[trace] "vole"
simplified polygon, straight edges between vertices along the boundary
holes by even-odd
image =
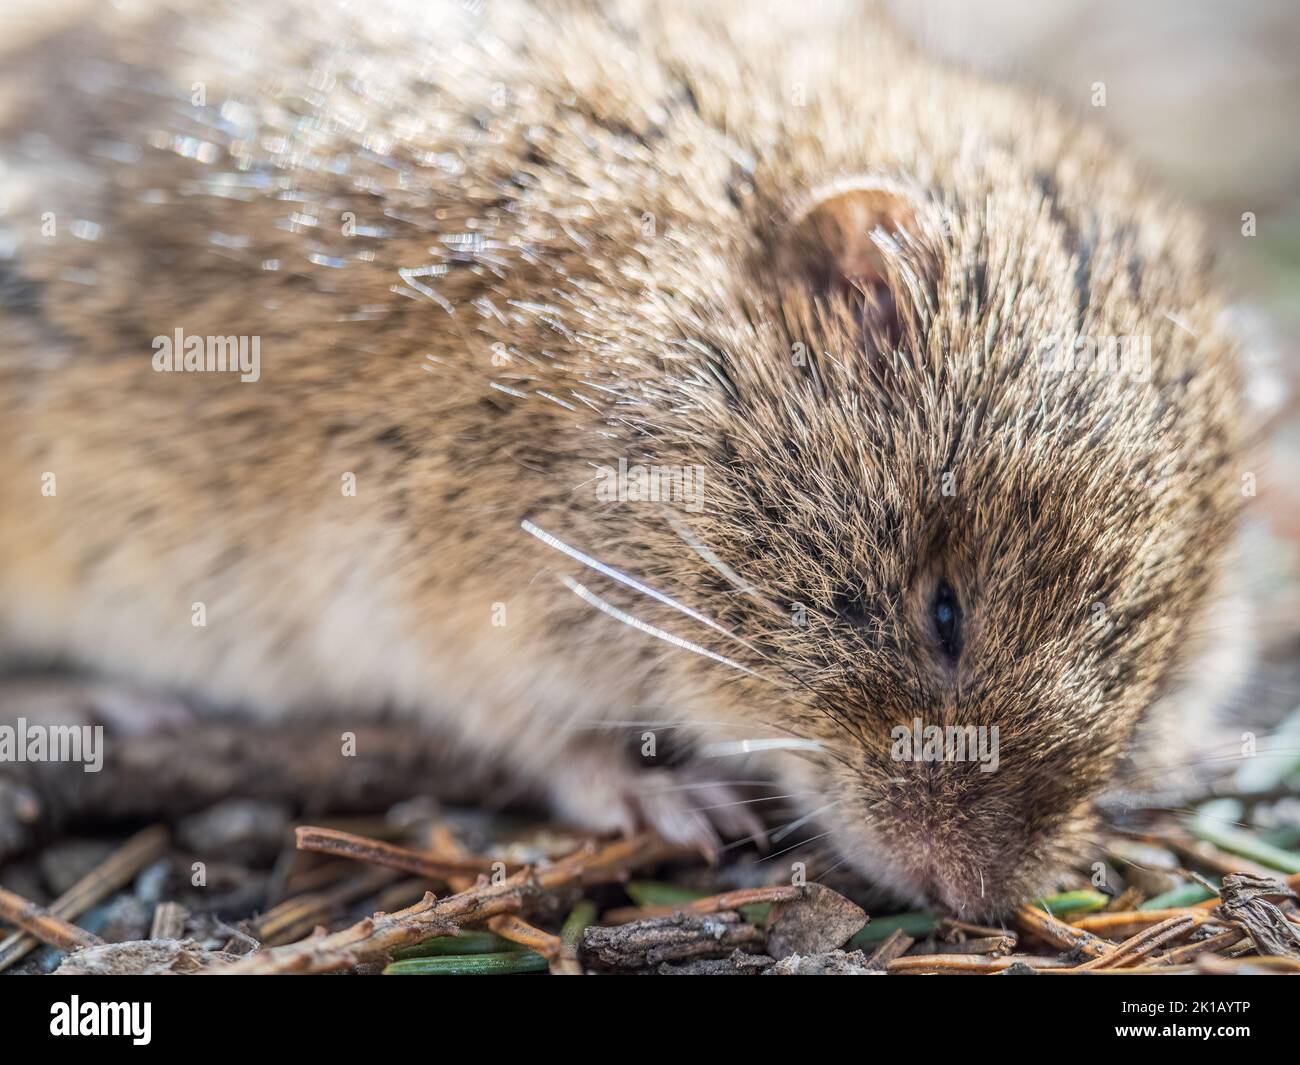
[[[1130,761],[1172,765],[1249,652],[1231,560],[1250,434],[1241,363],[1201,224],[1129,165],[1106,137],[1043,100],[931,63],[853,5],[813,5],[796,18],[746,4],[450,2],[262,5],[233,0],[186,13],[106,10],[32,45],[4,75],[7,212],[0,363],[0,645],[11,659],[68,660],[151,686],[269,715],[396,708],[548,787],[558,812],[600,831],[648,825],[691,843],[748,829],[751,809],[723,757],[649,768],[639,762],[679,732],[705,754],[755,749],[837,856],[901,895],[971,916],[1004,913],[1086,855],[1092,801]],[[980,735],[979,758],[950,743]]]

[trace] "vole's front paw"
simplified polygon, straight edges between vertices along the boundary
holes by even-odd
[[[559,814],[596,831],[629,834],[650,828],[671,842],[697,849],[712,858],[726,839],[752,838],[762,842],[765,832],[763,823],[746,800],[755,797],[752,788],[744,796],[730,784],[709,779],[717,773],[691,766],[643,769],[628,763],[621,751],[584,749],[565,759],[560,778],[551,783],[553,800]]]
[[[691,768],[671,770],[650,770],[636,774],[639,787],[634,800],[645,825],[654,829],[667,839],[700,849],[711,858],[724,840],[752,839],[762,845],[766,840],[766,828],[754,810],[752,800],[760,793],[753,789],[738,790],[734,785],[709,779],[717,775],[716,768]]]

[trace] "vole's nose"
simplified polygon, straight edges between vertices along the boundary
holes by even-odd
[[[897,779],[887,801],[877,810],[888,817],[894,854],[914,889],[943,911],[970,918],[1003,913],[1017,904],[1024,871],[1025,822],[1022,810],[987,783],[987,777],[967,768],[951,766],[917,766],[916,770]]]
[[[924,889],[933,904],[960,917],[988,914],[1000,909],[1001,893],[996,882],[990,884],[991,877],[986,877],[984,871],[976,866],[958,868],[939,859],[930,869],[924,881]]]

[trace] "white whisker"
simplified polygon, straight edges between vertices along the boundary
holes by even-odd
[[[716,631],[752,651],[761,654],[751,643],[699,612],[652,588],[640,581],[580,551],[525,519],[521,524],[522,529],[547,545],[603,575],[623,585],[648,596],[680,612],[691,619]]]
[[[770,679],[735,661],[645,622],[623,611],[597,596],[584,586],[561,573],[560,578],[567,587],[586,602],[619,621],[642,632],[662,640],[672,645],[733,668],[743,673],[774,684]]]
[[[492,388],[517,398],[528,398],[528,394],[518,390],[491,380],[488,384]]]
[[[758,861],[766,861],[808,844],[831,834],[829,830],[828,831],[801,841],[784,849],[765,856]]]
[[[539,389],[533,393],[550,401],[569,411],[576,411],[577,408],[571,404],[559,398],[548,392]]]
[[[835,870],[850,860],[846,857],[842,857],[839,861],[829,867],[821,872],[814,878],[814,882],[818,882]]]
[[[767,721],[748,722],[726,721],[702,717],[682,720],[660,719],[639,720],[599,719],[586,719],[570,722],[565,726],[571,731],[608,731],[621,728],[635,728],[655,730],[694,730],[703,733],[707,730],[751,730],[756,727],[767,727],[774,735],[804,738],[792,730]]]
[[[784,795],[764,796],[741,800],[736,800],[724,803],[691,808],[693,812],[701,812],[727,808],[743,805],[749,805],[764,802],[770,802],[788,799],[802,793],[789,793]]]
[[[821,750],[822,744],[815,740],[796,738],[776,738],[772,739],[747,739],[736,741],[723,741],[705,744],[699,748],[698,756],[707,758],[720,757],[774,750]]]
[[[759,787],[769,787],[777,785],[781,782],[774,780],[719,780],[671,785],[655,788],[644,789],[647,794],[693,790],[705,788],[754,786]]]
[[[839,804],[840,800],[835,800],[801,817],[773,833],[770,837],[772,843],[778,843],[798,829],[821,814]]]
[[[708,548],[692,535],[681,518],[669,511],[665,513],[668,521],[678,535],[701,559],[741,592],[753,598],[783,619],[787,619],[786,613],[774,602],[760,593],[756,587],[743,579],[730,567],[725,564]]]

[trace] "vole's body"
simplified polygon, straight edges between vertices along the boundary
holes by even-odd
[[[54,102],[60,123],[36,130],[12,107],[3,133],[16,252],[0,293],[0,649],[23,656],[64,656],[161,686],[271,712],[394,706],[418,713],[554,789],[562,810],[605,828],[642,813],[671,831],[691,833],[710,792],[646,790],[610,721],[688,721],[717,738],[796,736],[823,743],[779,765],[830,825],[837,850],[900,889],[973,913],[998,911],[1045,884],[1061,859],[1076,858],[1087,804],[1196,665],[1195,621],[1220,596],[1242,469],[1238,375],[1196,225],[1149,190],[1098,135],[1021,96],[924,63],[856,17],[820,16],[795,27],[729,4],[702,14],[628,3],[611,14],[490,3],[485,17],[448,3],[353,17],[308,5],[282,18],[239,10],[194,23],[120,17],[43,43],[10,79]],[[848,188],[908,205],[897,238],[862,242],[891,297],[859,307],[822,276],[804,219]],[[1000,768],[892,761],[890,727],[913,722],[999,727]],[[258,336],[261,374],[154,372],[154,337]],[[699,506],[599,499],[600,469],[628,465],[701,468]],[[1150,374],[1052,371],[1039,356],[1045,340],[1150,337]],[[520,527],[523,521],[716,622],[716,629],[596,571]],[[929,606],[939,583],[960,602],[961,646],[936,643]],[[615,609],[728,660],[723,663],[617,622]]]

